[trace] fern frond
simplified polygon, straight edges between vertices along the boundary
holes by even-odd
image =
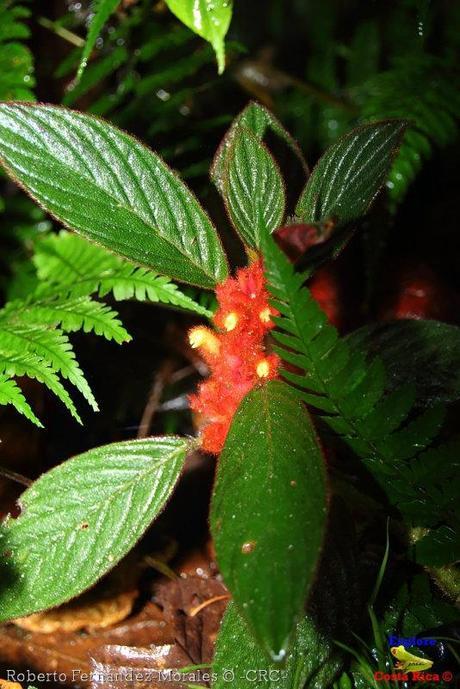
[[[413,402],[413,390],[408,388],[385,395],[385,372],[379,358],[369,364],[361,353],[352,351],[347,342],[339,337],[335,328],[328,323],[324,314],[303,284],[305,277],[297,273],[283,254],[270,239],[264,251],[267,278],[275,307],[282,315],[274,320],[279,328],[272,334],[280,346],[273,348],[283,360],[299,368],[301,372],[282,371],[282,375],[299,389],[302,398],[319,412],[324,422],[348,444],[366,463],[373,471],[383,475],[390,473],[403,461],[412,457],[429,444],[438,432],[444,417],[444,409],[438,406],[429,408],[412,421],[407,422]]]
[[[210,311],[179,290],[178,286],[170,281],[168,277],[158,275],[147,269],[135,267],[125,263],[113,275],[102,278],[99,285],[99,296],[104,296],[111,291],[116,300],[135,298],[141,301],[148,300],[165,304],[169,304],[208,317],[212,315]]]
[[[131,337],[121,323],[115,310],[90,296],[96,294],[101,297],[111,294],[117,301],[132,298],[167,304],[210,317],[212,312],[192,299],[167,278],[146,269],[137,267],[74,234],[63,231],[39,239],[36,243],[33,262],[37,271],[38,284],[26,298],[9,301],[0,312],[0,371],[11,375],[28,375],[42,382],[63,401],[75,418],[79,418],[72,400],[60,381],[59,376],[67,380],[77,388],[95,411],[98,407],[90,387],[79,366],[71,343],[66,334],[80,330],[91,332],[119,343],[129,342]]]
[[[38,240],[35,245],[34,264],[37,271],[38,284],[26,298],[9,301],[0,312],[0,371],[11,375],[27,375],[41,381],[62,400],[76,419],[80,420],[70,396],[59,380],[60,375],[77,388],[94,410],[98,409],[93,393],[80,368],[67,333],[78,331],[91,332],[119,343],[129,342],[131,337],[121,323],[115,310],[90,296],[96,294],[101,297],[111,294],[117,300],[130,299],[147,300],[167,304],[210,317],[211,311],[193,300],[166,277],[133,265],[76,235],[63,231],[57,235],[51,234]]]
[[[30,10],[23,5],[16,4],[15,0],[5,0],[0,5],[0,100],[34,100],[33,88],[35,84],[33,73],[33,58],[31,52],[22,42],[29,37],[30,33],[25,21],[31,14]]]
[[[179,288],[166,277],[144,268],[137,267],[78,236],[62,230],[58,235],[50,235],[37,244],[34,260],[38,273],[39,279],[48,283],[50,293],[59,293],[75,296],[88,296],[96,291],[101,298],[111,292],[116,300],[135,299],[143,301],[147,299],[153,302],[168,304],[208,317],[212,315],[210,311],[179,290]]]
[[[0,405],[6,405],[10,404],[14,406],[17,411],[25,416],[29,420],[39,427],[44,427],[36,416],[25,398],[21,390],[15,381],[11,378],[5,375],[0,375]]]
[[[433,146],[443,147],[453,142],[458,134],[458,120],[460,112],[460,97],[455,76],[448,71],[440,59],[430,55],[417,54],[411,58],[407,56],[395,63],[394,67],[372,77],[358,89],[357,98],[362,104],[361,118],[368,122],[385,117],[398,117],[402,116],[412,124],[404,137],[399,153],[394,162],[388,180],[389,197],[395,205],[401,201],[411,183],[421,168],[425,159],[431,157]]]
[[[15,324],[2,321],[0,332],[0,353],[12,353],[20,351],[34,354],[42,361],[47,363],[53,371],[60,374],[77,388],[94,410],[98,412],[98,405],[86,380],[78,364],[71,344],[67,336],[58,329],[51,329],[44,326],[22,323]]]
[[[57,234],[51,234],[36,244],[33,260],[36,267],[39,280],[58,285],[72,285],[72,283],[82,283],[82,289],[89,290],[83,294],[90,294],[96,290],[90,286],[97,283],[97,278],[118,268],[123,263],[120,259],[103,248],[89,242],[75,234],[63,230]]]
[[[96,43],[98,37],[110,16],[115,10],[120,3],[120,0],[95,0],[92,5],[93,13],[89,27],[88,34],[84,47],[76,78],[78,81],[82,75],[92,51]]]
[[[41,299],[34,296],[33,301],[29,303],[13,302],[12,306],[15,310],[15,315],[32,324],[44,324],[52,326],[58,326],[65,332],[75,332],[81,330],[86,333],[92,332],[109,340],[113,340],[119,344],[131,341],[131,337],[118,318],[118,314],[107,305],[93,300],[89,297],[60,298],[56,297],[50,299],[45,297]]]
[[[81,424],[81,419],[69,394],[60,381],[58,376],[48,362],[35,354],[30,352],[22,352],[16,351],[12,352],[4,351],[0,349],[0,374],[6,374],[9,376],[25,376],[35,379],[44,385],[60,399],[70,412],[75,419]]]

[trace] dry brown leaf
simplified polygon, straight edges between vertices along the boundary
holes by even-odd
[[[89,630],[102,629],[118,623],[125,619],[132,611],[134,603],[138,595],[137,590],[133,590],[97,600],[80,603],[76,601],[45,612],[36,613],[24,618],[18,618],[13,622],[23,629],[34,632],[49,633],[60,632],[73,632],[85,629]]]
[[[21,684],[2,679],[0,679],[0,689],[22,689],[22,688]]]
[[[26,631],[12,624],[0,625],[0,663],[6,667],[29,668],[37,672],[64,674],[67,678],[66,684],[88,686],[91,667],[90,658],[97,654],[99,649],[112,645],[143,646],[173,644],[175,640],[171,627],[166,623],[162,612],[159,607],[148,601],[140,611],[132,615],[122,622],[114,626],[89,632],[59,632],[48,634]],[[81,678],[86,674],[88,679]]]
[[[172,625],[176,640],[182,648],[186,650],[193,663],[206,663],[212,660],[215,642],[222,617],[228,602],[228,591],[222,582],[214,578],[204,578],[200,576],[187,576],[173,581],[167,580],[158,583],[155,589],[155,600],[162,608],[167,622]],[[194,614],[197,608],[214,599],[212,604],[201,607],[197,614]]]
[[[91,670],[92,680],[91,689],[134,689],[162,689],[166,686],[176,689],[182,689],[198,681],[198,673],[181,673],[181,669],[191,665],[191,660],[185,650],[178,643],[146,648],[122,646],[106,646],[91,658]]]

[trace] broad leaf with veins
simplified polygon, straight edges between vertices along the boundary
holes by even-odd
[[[1,576],[0,601],[0,620],[7,620],[59,605],[90,587],[109,570],[132,548],[164,506],[178,480],[188,448],[188,440],[175,437],[158,437],[144,440],[122,442],[96,448],[67,461],[41,476],[20,498],[21,513],[17,520],[9,517],[0,525]]]
[[[176,279],[205,287],[212,287],[226,277],[228,271],[226,259],[218,236],[209,218],[188,188],[159,157],[131,136],[109,124],[89,115],[52,106],[0,103],[0,160],[14,179],[20,184],[48,211],[69,228],[125,257]]]

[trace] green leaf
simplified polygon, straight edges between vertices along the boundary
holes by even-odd
[[[217,677],[212,685],[214,689],[224,689],[232,684],[232,676],[238,689],[251,689],[264,686],[268,689],[323,689],[330,684],[335,675],[340,664],[329,640],[317,630],[311,617],[306,617],[296,626],[291,649],[287,656],[284,666],[267,661],[263,649],[258,646],[244,620],[240,615],[234,603],[230,603],[225,614],[218,637],[212,673]]]
[[[69,394],[60,381],[59,378],[48,360],[44,359],[32,352],[16,349],[13,351],[8,351],[2,350],[0,342],[0,373],[5,373],[11,376],[27,376],[36,380],[46,385],[63,403],[78,422],[82,423],[81,419]]]
[[[244,109],[234,120],[231,126],[225,135],[216,153],[210,172],[211,179],[221,193],[223,193],[224,181],[226,174],[228,159],[234,138],[240,128],[248,129],[256,136],[259,141],[262,141],[268,131],[271,131],[287,144],[299,159],[305,172],[309,172],[301,151],[297,143],[290,134],[268,109],[256,102],[251,102]]]
[[[5,405],[9,404],[13,405],[18,412],[22,414],[32,422],[38,426],[43,427],[40,421],[33,412],[30,406],[26,400],[20,388],[14,380],[4,375],[0,375],[0,405]]]
[[[347,339],[351,346],[360,350],[368,356],[379,354],[385,366],[388,376],[388,388],[395,391],[410,382],[415,386],[419,403],[425,405],[437,402],[452,402],[460,399],[460,327],[432,320],[399,320],[394,322],[365,326],[349,335]]]
[[[219,75],[222,74],[225,68],[225,57],[224,40],[226,35],[232,18],[233,0],[165,0],[168,7],[184,24],[197,34],[212,44],[217,57]]]
[[[93,15],[90,23],[87,37],[82,54],[76,77],[77,81],[80,79],[87,64],[98,37],[102,29],[112,13],[114,12],[120,3],[120,0],[95,0],[92,7]]]
[[[436,529],[432,529],[424,537],[417,541],[414,547],[414,559],[420,564],[432,567],[439,567],[448,564],[455,563],[460,561],[460,545],[458,535],[458,528],[456,530],[447,525],[443,525]]]
[[[248,622],[259,642],[274,660],[281,660],[285,654],[289,639],[303,608],[319,554],[324,530],[326,507],[324,462],[313,427],[295,392],[284,383],[273,381],[249,393],[236,413],[219,462],[211,509],[211,528],[221,571],[239,609]]]
[[[98,405],[86,380],[79,366],[70,342],[65,334],[56,329],[52,329],[39,325],[28,324],[20,322],[16,324],[0,321],[0,363],[3,353],[12,354],[19,352],[31,353],[39,357],[50,365],[53,370],[60,373],[63,377],[69,380],[82,394],[94,411],[98,411]]]
[[[61,222],[92,240],[127,258],[175,278],[204,287],[212,287],[227,276],[227,263],[220,241],[208,217],[190,191],[159,157],[122,131],[91,116],[57,107],[16,104],[1,104],[0,109],[0,154],[7,171],[41,204]]]
[[[20,498],[21,513],[17,520],[9,516],[0,526],[0,543],[3,567],[0,601],[0,620],[7,620],[59,605],[87,589],[116,564],[135,544],[163,508],[177,481],[184,463],[188,443],[184,439],[172,437],[115,443],[91,450],[65,462],[40,477]]]
[[[60,326],[64,332],[74,332],[80,330],[86,333],[92,332],[109,340],[113,340],[119,344],[131,341],[131,337],[118,319],[118,314],[105,304],[94,301],[86,296],[66,299],[44,300],[44,304],[39,301],[25,306],[23,315],[29,323],[43,324]]]
[[[259,247],[261,237],[274,232],[282,224],[285,208],[285,197],[283,181],[277,164],[264,144],[248,129],[240,127],[234,136],[227,160],[227,167],[223,193],[225,201],[232,223],[246,245],[255,248]]]
[[[435,595],[435,590],[430,584],[429,578],[424,574],[415,574],[409,582],[403,581],[395,596],[388,606],[383,622],[386,635],[394,634],[397,630],[401,635],[409,637],[420,634],[421,630],[433,629],[451,623],[458,623],[458,607],[450,604]]]
[[[389,169],[400,144],[406,124],[401,120],[390,120],[365,125],[354,130],[340,139],[327,150],[315,167],[301,195],[296,208],[296,213],[302,221],[308,223],[334,218],[342,225],[356,220],[365,214],[386,180]]]
[[[15,100],[30,101],[34,100],[33,88],[35,85],[33,55],[23,42],[30,37],[30,30],[27,23],[31,13],[29,9],[13,0],[8,1],[0,3],[0,100]]]

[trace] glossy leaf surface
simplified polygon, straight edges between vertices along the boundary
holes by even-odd
[[[186,440],[174,437],[159,437],[144,440],[116,443],[91,450],[63,463],[40,477],[20,498],[21,514],[16,520],[9,516],[0,526],[0,545],[2,556],[2,586],[0,592],[0,620],[6,620],[59,605],[90,587],[131,549],[164,506],[176,483],[184,463],[188,445]]]
[[[283,181],[278,166],[266,147],[249,129],[240,128],[235,136],[229,153],[227,173],[224,185],[224,199],[232,222],[246,245],[255,248],[259,247],[263,236],[273,233],[282,223],[285,206],[285,197]]]
[[[319,554],[324,530],[326,507],[324,461],[313,427],[295,392],[282,382],[273,381],[247,394],[234,418],[219,463],[211,510],[211,525],[220,569],[237,605],[262,647],[276,660],[284,658],[290,637],[301,613]]]
[[[71,229],[123,256],[171,277],[205,287],[211,287],[227,276],[227,264],[220,241],[209,219],[191,192],[158,156],[121,130],[91,116],[57,107],[16,104],[1,104],[0,109],[0,157],[7,170],[44,208]]]

